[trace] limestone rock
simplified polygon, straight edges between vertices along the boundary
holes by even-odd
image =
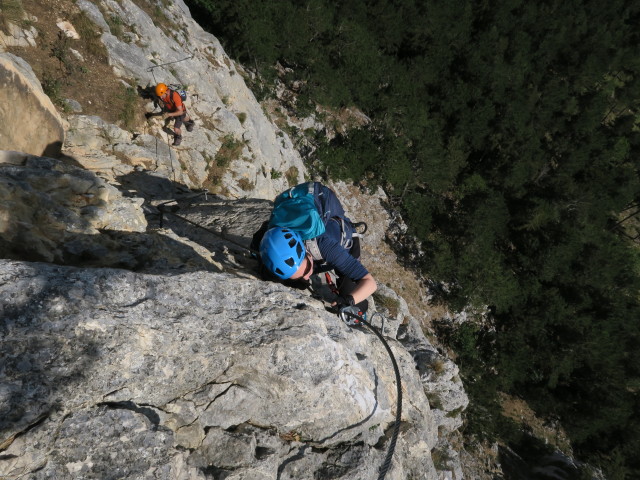
[[[53,159],[38,157],[17,152],[3,152],[0,156],[0,252],[4,257],[25,258],[63,263],[70,262],[73,257],[92,254],[98,258],[107,255],[108,246],[97,241],[99,230],[114,230],[128,232],[142,232],[146,230],[147,223],[140,209],[142,199],[124,198],[117,189],[89,172]]]
[[[442,434],[449,434],[462,426],[462,413],[470,403],[459,375],[459,370],[457,365],[438,351],[427,339],[415,319],[409,318],[408,322],[399,329],[398,337],[405,347],[413,356],[426,394],[430,401],[436,423]]]
[[[230,195],[237,198],[251,197],[272,199],[281,191],[304,180],[306,169],[288,136],[274,128],[230,59],[225,53],[217,39],[203,30],[190,16],[188,8],[181,0],[175,1],[162,9],[168,24],[159,26],[143,10],[130,0],[118,2],[108,1],[100,2],[104,12],[127,20],[126,28],[133,30],[140,41],[128,42],[111,35],[101,12],[90,2],[82,1],[77,4],[97,26],[103,30],[102,40],[107,48],[110,63],[117,75],[127,78],[137,78],[143,87],[161,82],[186,86],[189,93],[186,106],[197,125],[193,132],[183,132],[183,145],[174,149],[168,146],[171,142],[160,119],[151,120],[146,134],[155,137],[155,142],[145,138],[137,152],[126,150],[123,155],[133,157],[146,165],[150,163],[169,172],[167,176],[192,188],[200,188],[215,183]],[[233,158],[216,159],[227,139],[239,142],[242,147]],[[223,166],[224,172],[215,177],[210,167],[213,161]],[[78,154],[76,149],[77,141],[72,138],[68,144],[74,155]],[[271,172],[277,172],[280,176],[276,179]],[[80,154],[85,159],[92,155]]]
[[[36,39],[38,35],[37,29],[33,26],[23,29],[11,22],[7,22],[6,26],[8,33],[0,30],[0,52],[5,52],[8,47],[36,47]]]
[[[30,66],[20,58],[8,53],[0,53],[0,115],[4,120],[0,126],[0,149],[20,151],[37,155],[58,156],[64,139],[64,131],[61,119],[50,99],[44,93],[37,79]]]
[[[31,478],[100,478],[108,470],[123,478],[204,478],[216,471],[230,478],[283,478],[312,479],[332,471],[333,478],[373,478],[385,455],[383,431],[392,424],[395,396],[394,372],[385,349],[375,336],[348,327],[304,292],[293,291],[283,286],[222,273],[198,272],[173,276],[145,275],[110,269],[82,269],[0,260],[0,305],[4,309],[0,408],[0,437],[4,450],[0,462],[0,476],[27,475]],[[389,479],[435,478],[429,452],[437,437],[412,359],[395,341],[391,344],[401,369],[404,389],[403,420],[414,427],[400,435]]]
[[[76,4],[102,32],[110,32],[110,29],[101,12],[97,5],[88,0],[77,0]]]
[[[57,23],[58,28],[69,38],[78,40],[80,37],[75,28],[69,21],[59,19]]]
[[[0,440],[4,446],[0,476],[32,471],[33,478],[95,476],[111,465],[124,478],[203,478],[215,471],[231,478],[314,478],[331,473],[336,478],[372,478],[384,457],[384,433],[393,420],[395,379],[386,351],[373,335],[350,330],[307,294],[255,279],[246,250],[252,234],[269,215],[272,202],[258,199],[232,200],[180,190],[165,178],[142,171],[120,176],[120,190],[145,201],[147,214],[157,212],[163,198],[184,198],[165,207],[179,206],[164,214],[163,229],[127,238],[96,229],[91,235],[72,236],[92,227],[93,216],[82,219],[68,199],[78,184],[87,189],[105,183],[90,173],[54,160],[8,152],[4,157],[4,177],[32,196],[49,195],[38,205],[43,218],[64,216],[63,223],[81,231],[46,237],[51,251],[61,251],[56,262],[104,267],[111,265],[153,272],[153,276],[137,275],[122,270],[72,269],[6,261],[1,279],[6,325],[2,379]],[[409,313],[406,303],[398,297],[402,320],[414,329],[400,328],[402,344],[392,340],[400,322],[384,330],[400,365],[404,392],[403,421],[412,427],[401,433],[389,478],[436,478],[429,451],[435,446],[438,432],[428,404],[424,379],[430,368],[415,351],[431,348]],[[13,192],[6,197],[17,199],[16,207],[6,212],[7,225],[15,225],[15,212],[35,202],[30,198],[23,200]],[[98,196],[116,205],[130,200],[108,190]],[[145,439],[135,455],[117,450],[116,437],[123,449]],[[20,345],[37,345],[32,354],[20,349]],[[395,295],[390,289],[381,288],[385,295]],[[139,210],[140,200],[131,205]]]
[[[128,132],[95,116],[69,114],[62,160],[38,157],[44,147],[0,153],[0,357],[0,478],[55,478],[260,479],[375,478],[386,452],[395,412],[395,377],[387,352],[374,334],[345,326],[309,293],[258,280],[255,261],[248,250],[252,235],[269,215],[273,198],[291,185],[305,180],[306,168],[288,136],[272,124],[244,82],[247,72],[228,57],[217,40],[194,22],[183,0],[170,1],[163,9],[163,22],[152,18],[133,0],[79,0],[75,3],[97,25],[114,71],[130,84],[135,77],[142,87],[162,81],[187,86],[187,106],[197,125],[178,148],[170,148],[170,136],[161,119],[150,119],[140,132]],[[406,280],[397,277],[391,286],[380,285],[379,294],[395,306],[393,316],[381,300],[370,311],[388,316],[383,330],[401,369],[403,389],[402,429],[387,480],[458,478],[459,462],[445,435],[457,426],[467,400],[455,367],[425,337],[414,309],[419,296],[396,293]],[[355,186],[332,183],[352,220],[370,224],[363,245],[363,259],[379,279],[397,268],[397,259],[386,243],[395,223],[382,189],[364,196]],[[33,93],[19,92],[22,102],[43,95],[28,65],[15,56],[0,54],[0,79],[6,63],[13,77],[34,82]],[[437,474],[430,456],[435,447],[452,459]],[[126,19],[121,37],[113,36],[104,15]],[[35,113],[24,117],[40,128],[45,124]],[[204,195],[191,189],[204,187],[221,193]],[[310,116],[308,128],[323,128]],[[5,134],[0,126],[0,148],[5,148]]]
[[[77,101],[73,99],[67,98],[64,101],[70,110],[75,113],[81,113],[82,111],[82,105]]]

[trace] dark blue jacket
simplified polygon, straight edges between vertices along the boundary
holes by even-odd
[[[324,262],[314,262],[314,271],[319,272],[334,270],[340,275],[358,281],[369,273],[359,260],[350,254],[349,250],[342,246],[341,242],[343,234],[342,228],[344,224],[345,234],[349,240],[354,232],[350,219],[346,217],[344,209],[334,192],[317,181],[314,186],[314,194],[317,208],[327,223],[325,233],[315,238]],[[337,217],[341,217],[346,221],[341,223]]]

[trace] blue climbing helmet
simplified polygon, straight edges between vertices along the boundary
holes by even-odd
[[[260,243],[260,253],[263,264],[272,272],[282,280],[288,279],[297,271],[305,256],[305,250],[304,243],[299,233],[290,229],[281,227],[273,227],[266,232]]]

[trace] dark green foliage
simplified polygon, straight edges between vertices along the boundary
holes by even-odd
[[[607,467],[612,477],[640,478],[640,399],[640,294],[638,249],[626,236],[619,214],[640,201],[639,157],[640,39],[638,2],[581,0],[458,2],[403,0],[308,1],[189,0],[196,17],[225,41],[225,49],[269,79],[276,61],[292,69],[285,81],[304,80],[298,103],[307,107],[315,101],[336,107],[357,105],[373,120],[368,127],[350,131],[318,149],[317,157],[333,176],[383,184],[428,253],[421,266],[430,277],[446,285],[444,298],[454,305],[489,305],[491,332],[468,327],[447,337],[457,352],[474,401],[469,417],[481,430],[513,440],[513,430],[497,413],[495,390],[522,394],[540,414],[559,415],[578,452]]]

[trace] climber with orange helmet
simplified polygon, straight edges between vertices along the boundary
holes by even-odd
[[[195,123],[189,116],[180,94],[163,83],[158,83],[155,88],[155,94],[163,104],[163,111],[166,115],[166,119],[175,118],[174,125],[174,140],[173,145],[176,146],[180,145],[182,140],[182,135],[181,126],[184,123],[188,132],[192,131],[194,127]]]

